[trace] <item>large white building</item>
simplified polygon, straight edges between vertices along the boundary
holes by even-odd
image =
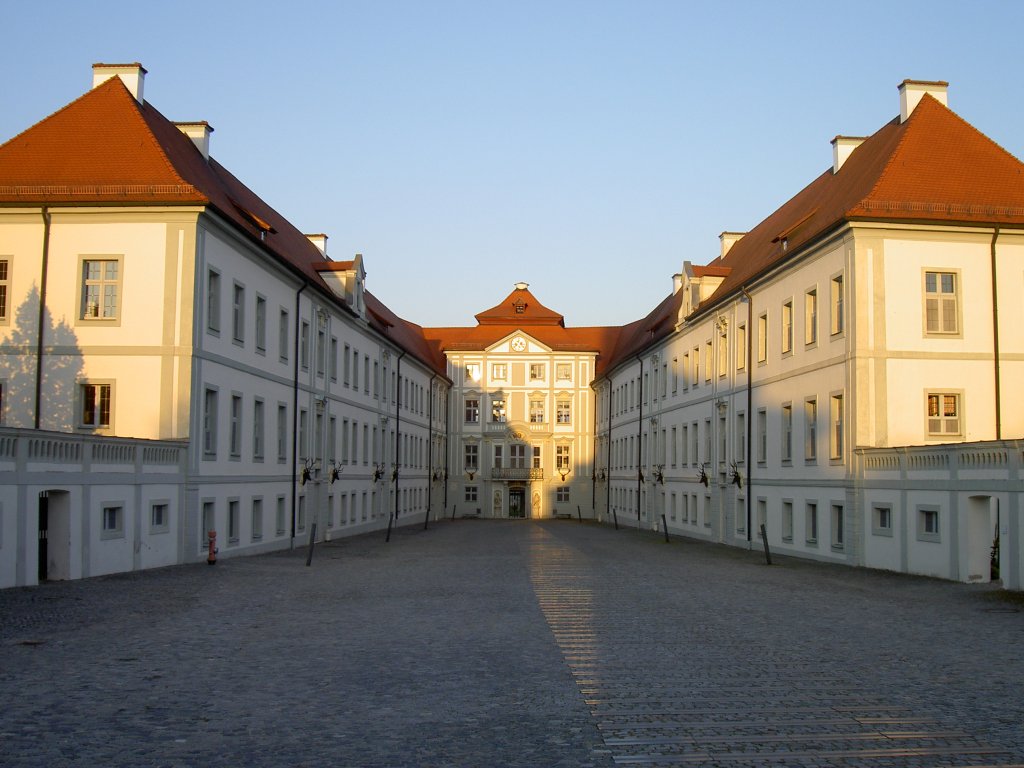
[[[143,438],[188,446],[180,498],[143,499],[117,483],[71,482],[87,469],[73,459],[75,440],[48,437],[68,459],[26,476],[0,489],[1,585],[24,584],[53,575],[72,578],[127,568],[135,551],[160,551],[155,565],[205,557],[208,531],[217,531],[221,556],[288,546],[317,527],[319,537],[423,518],[444,493],[430,478],[444,457],[448,382],[443,361],[430,350],[416,327],[400,319],[365,290],[363,260],[333,261],[327,256],[325,235],[304,235],[217,162],[210,151],[211,127],[204,122],[172,123],[142,97],[146,70],[135,65],[95,65],[93,90],[0,147],[0,391],[4,426],[70,435]],[[22,431],[9,437],[15,443],[32,439]],[[14,474],[16,448],[7,469]],[[82,556],[102,550],[105,558]]]
[[[1019,300],[1024,252],[1024,165],[946,108],[946,83],[905,81],[900,87],[900,115],[867,138],[835,137],[831,167],[748,233],[722,233],[720,255],[704,267],[685,262],[669,298],[634,328],[634,343],[620,346],[598,380],[598,465],[608,476],[601,513],[625,514],[643,525],[662,525],[689,536],[742,545],[756,544],[763,524],[772,548],[790,554],[972,581],[988,581],[992,548],[1003,551],[1003,580],[1020,587],[1023,404],[1017,394],[1024,380],[1024,308]]]
[[[450,514],[534,518],[570,513],[746,547],[758,546],[762,524],[772,549],[794,555],[972,581],[988,580],[996,552],[1004,585],[1021,588],[1024,404],[1014,395],[1024,379],[1024,307],[1018,299],[1024,270],[1024,166],[946,107],[946,83],[903,82],[899,116],[867,138],[835,137],[829,169],[747,233],[722,233],[720,254],[704,266],[685,261],[668,296],[647,317],[623,327],[574,328],[521,285],[465,328],[423,328],[402,319],[366,292],[363,259],[333,261],[323,235],[304,235],[213,158],[208,123],[172,123],[143,98],[146,70],[135,65],[94,65],[94,89],[0,147],[0,587],[202,559],[214,529],[222,556],[290,546],[312,535],[330,537]]]

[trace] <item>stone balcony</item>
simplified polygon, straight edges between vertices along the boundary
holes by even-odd
[[[496,467],[491,469],[491,478],[494,480],[513,480],[517,481],[536,480],[544,480],[544,470],[541,468],[530,468]]]

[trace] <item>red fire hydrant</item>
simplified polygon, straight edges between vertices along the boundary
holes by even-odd
[[[216,564],[216,557],[218,550],[216,547],[216,539],[217,535],[215,530],[208,530],[208,555],[207,562],[210,566]]]

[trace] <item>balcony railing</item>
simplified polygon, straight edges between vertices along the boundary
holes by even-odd
[[[503,467],[501,468],[492,468],[491,473],[492,480],[543,480],[545,471],[541,468],[521,468]]]

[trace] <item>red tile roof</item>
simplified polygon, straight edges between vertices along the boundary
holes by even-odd
[[[474,316],[480,324],[507,324],[528,323],[532,325],[564,325],[564,319],[562,315],[549,309],[540,303],[527,288],[516,288],[501,302],[497,305]]]
[[[113,77],[12,139],[0,146],[0,206],[49,205],[208,205],[304,279],[322,288],[327,296],[334,296],[317,272],[333,265],[308,238],[212,157],[207,162],[193,142],[148,102],[141,104],[130,94],[119,77]],[[367,293],[370,325],[444,376],[446,363],[430,348],[416,326],[395,315]]]
[[[925,94],[907,121],[892,120],[854,149],[837,174],[830,168],[735,243],[725,256],[711,263],[732,269],[715,293],[695,311],[700,315],[760,275],[791,257],[801,248],[847,222],[861,220],[941,222],[963,224],[1001,224],[1024,227],[1024,164],[931,96]]]

